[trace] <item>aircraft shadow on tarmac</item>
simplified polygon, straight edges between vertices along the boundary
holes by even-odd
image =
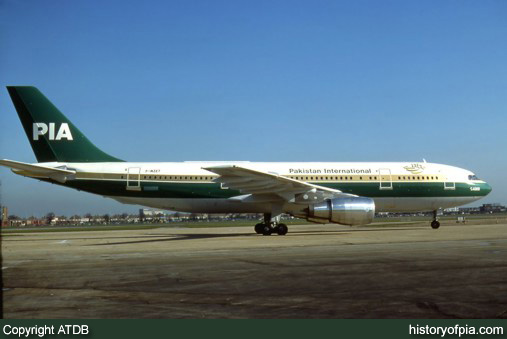
[[[240,237],[251,236],[252,234],[239,233],[237,234],[177,234],[158,236],[157,235],[158,239],[142,240],[105,243],[85,245],[88,246],[100,246],[115,245],[136,244],[143,243],[160,242],[182,240],[191,240],[202,239],[219,238]]]
[[[238,233],[230,234],[205,233],[201,234],[171,234],[130,237],[131,238],[155,238],[157,239],[140,240],[90,244],[84,246],[97,246],[120,245],[160,242],[186,240],[197,240],[201,239],[224,238],[256,237],[263,237],[263,236],[251,233]],[[358,232],[386,231],[399,230],[413,230],[415,227],[405,228],[396,227],[398,228],[374,229],[361,229],[339,230],[319,230],[314,231],[310,230],[300,231],[294,231],[288,234],[287,237],[302,236],[319,236],[324,234],[328,235],[332,234],[341,235]],[[272,235],[272,237],[276,237],[276,235]],[[118,236],[113,238],[119,238]]]

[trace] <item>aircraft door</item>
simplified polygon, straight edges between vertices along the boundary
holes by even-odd
[[[127,177],[127,184],[126,189],[128,190],[139,191],[141,190],[140,181],[140,174],[141,168],[139,167],[130,167],[128,168]]]
[[[391,170],[387,168],[382,168],[378,170],[379,174],[380,181],[379,182],[379,189],[382,190],[391,190],[393,189],[392,180]]]

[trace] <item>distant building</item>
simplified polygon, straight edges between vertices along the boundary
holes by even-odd
[[[463,207],[459,208],[459,213],[464,214],[482,214],[499,213],[503,213],[507,212],[507,207],[502,205],[498,203],[491,203],[489,204],[483,204],[482,206],[478,207]]]
[[[139,219],[142,221],[150,221],[157,220],[159,221],[166,218],[165,211],[161,210],[149,209],[139,209]]]
[[[496,213],[507,212],[507,207],[504,206],[498,203],[493,203],[489,204],[483,204],[480,208],[480,212],[483,213]]]
[[[147,209],[140,209],[140,215],[143,215],[147,217],[150,216],[161,216],[165,215],[165,211],[161,210]]]
[[[459,213],[464,214],[479,214],[480,212],[480,208],[478,207],[463,207],[459,208]]]

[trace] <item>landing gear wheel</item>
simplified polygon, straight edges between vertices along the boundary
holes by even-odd
[[[283,224],[279,224],[276,229],[277,234],[280,235],[286,235],[288,231],[288,229],[287,225]]]
[[[434,229],[438,229],[440,226],[440,222],[436,220],[435,220],[431,222],[431,227]]]
[[[256,233],[258,234],[262,234],[263,233],[264,225],[265,224],[259,223],[257,224],[256,224],[254,228]]]
[[[273,231],[273,228],[268,225],[265,225],[264,223],[263,227],[262,234],[266,236],[271,235]]]

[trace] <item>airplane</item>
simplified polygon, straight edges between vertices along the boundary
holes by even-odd
[[[111,198],[126,204],[138,204],[154,208],[185,212],[204,213],[263,213],[264,219],[253,228],[257,234],[269,235],[273,234],[284,235],[289,231],[287,225],[282,223],[280,216],[284,213],[316,223],[334,223],[346,225],[364,225],[372,222],[375,212],[433,212],[431,227],[435,229],[441,227],[437,215],[438,210],[467,204],[482,198],[491,192],[491,186],[466,169],[441,164],[422,162],[252,162],[245,161],[128,162],[105,153],[88,140],[75,125],[50,102],[35,86],[6,86],[38,162],[26,163],[6,159],[0,160],[0,165],[8,167],[16,174]]]

